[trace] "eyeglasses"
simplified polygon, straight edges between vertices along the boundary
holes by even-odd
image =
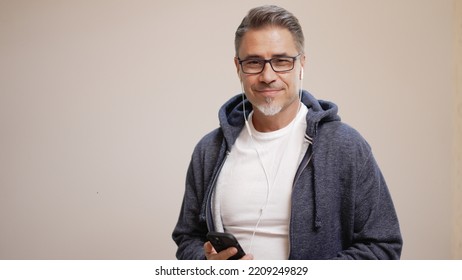
[[[269,63],[274,72],[278,72],[276,73],[291,71],[294,67],[295,62],[297,58],[302,54],[300,53],[294,57],[286,56],[282,56],[269,59],[265,59],[253,58],[241,60],[238,56],[238,61],[244,74],[260,74],[264,69],[266,63]]]

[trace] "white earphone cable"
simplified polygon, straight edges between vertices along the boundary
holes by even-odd
[[[245,113],[245,90],[242,81],[242,77],[240,77],[241,83],[242,97],[243,115],[245,123],[246,128],[249,134],[252,145],[257,155],[260,164],[263,170],[265,177],[267,188],[265,203],[263,205],[260,209],[259,217],[256,223],[250,240],[249,249],[247,249],[247,252],[252,253],[253,244],[255,236],[263,216],[263,212],[266,208],[269,202],[270,194],[275,180],[277,176],[273,177],[273,184],[270,184],[269,176],[267,170],[264,165],[262,158],[254,140],[248,120]],[[299,106],[297,112],[299,112],[302,105],[301,101],[302,97],[303,68],[301,68],[300,82],[299,89]],[[282,156],[283,157],[279,160],[279,164],[276,170],[276,174],[278,173],[281,165],[282,159],[286,155],[285,150]],[[295,127],[295,123],[293,121],[291,131],[289,136],[288,141],[289,142],[293,133],[293,127]]]

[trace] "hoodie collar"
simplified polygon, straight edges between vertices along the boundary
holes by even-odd
[[[247,117],[253,109],[251,103],[247,100],[243,94],[239,94],[233,97],[220,108],[219,113],[219,118],[220,124],[229,150],[231,148],[245,124],[244,117],[244,107],[245,109],[245,116]],[[311,95],[308,91],[304,90],[303,89],[301,102],[309,109],[307,115],[307,129],[306,134],[313,139],[316,137],[318,125],[323,122],[336,121],[340,119],[337,106],[333,103],[328,101],[318,100]]]

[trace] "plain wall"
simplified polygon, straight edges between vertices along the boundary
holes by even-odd
[[[454,136],[453,137],[453,188],[454,186],[453,203],[454,207],[453,220],[454,225],[453,230],[453,257],[457,259],[462,259],[462,144],[461,146],[462,140],[462,1],[460,0],[454,2],[454,41],[455,67],[455,81],[456,87],[454,92],[453,105]]]
[[[247,10],[266,1],[140,1],[66,1],[0,0],[0,259],[173,259],[176,247],[170,237],[179,212],[184,188],[184,178],[193,147],[203,135],[218,125],[217,109],[240,89],[233,62],[234,31]],[[337,102],[343,120],[360,131],[370,144],[386,178],[399,216],[405,243],[402,258],[407,259],[449,259],[454,257],[454,223],[453,190],[456,160],[452,155],[455,128],[453,98],[455,89],[453,0],[404,0],[380,1],[358,0],[302,1],[271,1],[292,11],[299,19],[305,32],[307,60],[304,87],[317,97]]]

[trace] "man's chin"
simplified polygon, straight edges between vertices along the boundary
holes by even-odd
[[[277,114],[282,110],[282,106],[274,104],[269,105],[267,104],[263,104],[265,105],[261,105],[257,106],[257,108],[263,115],[268,116],[273,116]]]

